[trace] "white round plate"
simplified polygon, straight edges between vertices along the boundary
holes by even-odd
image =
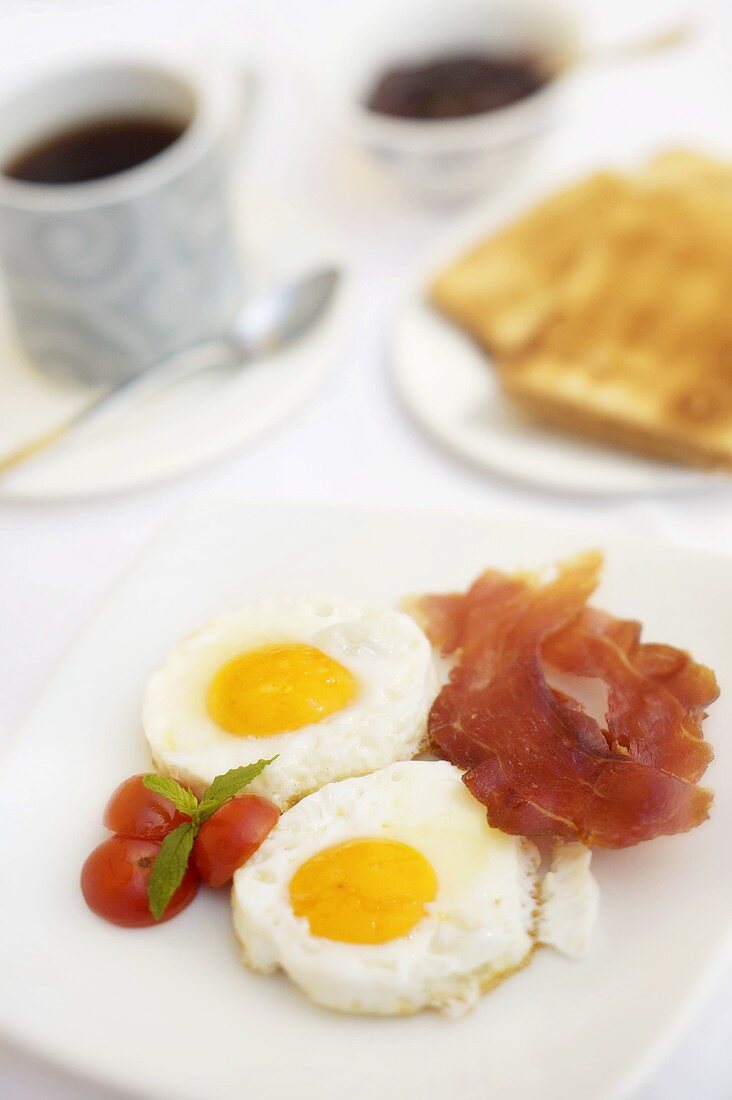
[[[211,372],[181,383],[113,419],[80,426],[73,436],[0,479],[0,499],[65,499],[128,491],[164,480],[215,460],[250,443],[283,422],[310,398],[333,364],[340,334],[343,293],[341,288],[321,320],[295,345],[233,375]],[[326,228],[305,209],[258,194],[246,194],[241,202],[240,223],[244,278],[250,294],[325,264],[338,263],[338,251]],[[7,316],[0,316],[0,453],[7,453],[59,423],[89,401],[88,392],[59,386],[36,373],[13,347]]]
[[[518,482],[554,491],[607,496],[702,488],[725,481],[724,475],[694,471],[555,433],[521,417],[501,395],[485,351],[430,306],[425,292],[434,274],[462,252],[503,227],[567,181],[565,172],[549,185],[545,176],[540,185],[533,177],[502,199],[473,209],[453,224],[416,264],[391,333],[390,352],[395,384],[406,407],[428,433],[459,457],[484,470]]]

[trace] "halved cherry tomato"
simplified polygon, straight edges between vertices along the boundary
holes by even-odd
[[[157,923],[150,912],[147,893],[148,881],[153,863],[161,847],[160,842],[141,839],[113,836],[98,846],[85,861],[81,874],[81,887],[84,898],[90,909],[99,916],[115,924],[125,927],[142,927]],[[198,889],[199,881],[196,872],[189,866],[179,887],[161,919],[165,921],[176,915],[191,902]]]
[[[145,788],[142,783],[143,775],[135,775],[126,780],[116,788],[106,805],[103,818],[104,825],[113,832],[125,837],[140,839],[161,840],[178,826],[190,819],[176,809],[173,802],[161,795]]]
[[[280,811],[273,803],[259,796],[251,795],[233,799],[225,804],[202,825],[194,843],[193,857],[196,868],[202,880],[211,887],[218,887],[228,882],[236,870],[257,850],[279,818]]]

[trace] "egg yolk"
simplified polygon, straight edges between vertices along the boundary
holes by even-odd
[[[300,917],[306,917],[313,935],[336,941],[355,944],[379,944],[404,936],[424,917],[426,905],[436,898],[437,878],[431,865],[423,855],[408,844],[389,839],[371,838],[348,841],[321,851],[299,867],[290,882],[290,898],[294,913]]]
[[[306,643],[266,645],[237,656],[218,670],[209,685],[206,700],[209,716],[218,726],[230,733],[241,736],[264,737],[298,729],[320,721],[348,706],[357,695],[357,682],[349,670],[320,650]]]

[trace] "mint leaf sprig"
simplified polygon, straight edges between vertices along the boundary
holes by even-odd
[[[148,883],[148,902],[151,913],[156,921],[161,920],[169,903],[182,881],[188,865],[198,827],[191,821],[179,826],[165,837],[153,864]]]
[[[146,788],[169,799],[180,812],[192,819],[182,824],[165,837],[154,862],[148,883],[148,900],[151,913],[157,922],[162,918],[169,903],[183,880],[196,836],[202,824],[220,808],[254,780],[275,758],[261,759],[252,764],[232,769],[214,779],[199,801],[193,793],[173,779],[155,774],[144,775],[142,782]]]

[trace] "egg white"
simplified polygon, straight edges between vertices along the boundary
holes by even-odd
[[[282,809],[323,785],[345,777],[365,775],[395,761],[411,759],[423,745],[429,708],[438,688],[429,641],[410,617],[395,610],[365,606],[316,595],[264,600],[217,619],[183,641],[171,653],[165,666],[151,677],[144,700],[143,726],[156,768],[200,792],[217,776],[232,768],[277,755],[277,759],[247,789],[271,799]],[[358,695],[350,705],[317,723],[268,737],[241,737],[226,732],[209,717],[206,707],[207,688],[217,671],[235,656],[268,644],[295,642],[313,645],[347,668],[359,683]]]
[[[551,867],[542,880],[537,928],[538,940],[570,958],[580,959],[589,951],[594,928],[598,918],[600,897],[598,885],[590,871],[591,851],[579,842],[559,842],[554,845]]]
[[[265,974],[281,967],[313,1002],[352,1013],[405,1014],[430,1006],[455,1014],[470,1008],[482,991],[527,962],[535,945],[538,851],[530,841],[498,832],[487,825],[484,808],[467,792],[458,769],[446,762],[414,761],[394,764],[375,774],[332,784],[311,795],[285,814],[255,856],[235,874],[233,892],[234,925],[246,965]],[[408,843],[427,858],[439,880],[436,898],[409,934],[382,944],[348,944],[312,935],[307,918],[295,916],[290,903],[289,884],[294,872],[317,851],[359,837],[383,837]]]

